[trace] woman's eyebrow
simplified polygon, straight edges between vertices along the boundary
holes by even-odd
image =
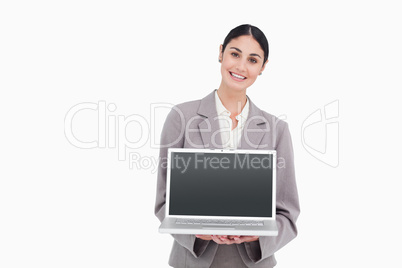
[[[242,51],[238,48],[234,47],[230,47],[230,49],[234,49],[239,52],[242,53]],[[261,58],[261,56],[255,53],[251,53],[253,54],[250,54],[250,56],[256,56],[260,58]]]
[[[230,47],[230,49],[234,49],[241,53],[243,52],[239,49],[235,47]]]
[[[260,58],[261,60],[261,56],[255,53],[251,53],[253,54],[250,54],[250,56],[256,56]]]

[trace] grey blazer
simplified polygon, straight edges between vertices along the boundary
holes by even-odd
[[[296,221],[300,212],[295,176],[292,143],[287,123],[261,110],[249,99],[249,114],[238,147],[240,149],[260,149],[277,150],[278,161],[277,166],[277,201],[276,212],[279,235],[275,237],[260,237],[258,241],[231,245],[219,245],[212,241],[207,241],[196,238],[195,235],[173,235],[174,241],[169,261],[170,265],[177,268],[186,267],[196,268],[200,267],[261,267],[270,268],[276,265],[274,253],[297,236]],[[219,125],[215,103],[215,93],[214,91],[202,99],[175,105],[168,115],[164,124],[161,136],[160,159],[157,180],[157,187],[155,209],[155,214],[161,222],[165,216],[166,174],[166,163],[167,151],[168,147],[181,148],[191,147],[206,148],[223,148],[220,136]]]

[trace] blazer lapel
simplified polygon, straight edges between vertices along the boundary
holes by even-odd
[[[260,144],[262,139],[269,129],[269,123],[263,115],[262,111],[248,98],[249,102],[249,114],[244,127],[241,137],[240,141],[237,148],[240,149],[263,149],[269,146],[266,144]]]
[[[215,89],[214,91],[202,99],[199,107],[198,114],[205,118],[200,122],[198,126],[200,131],[203,142],[205,148],[212,148],[221,149],[223,148],[222,143],[221,136],[219,131],[220,129],[219,124],[215,101]]]

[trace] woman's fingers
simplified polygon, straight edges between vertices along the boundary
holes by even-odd
[[[198,238],[204,240],[212,240],[212,239],[211,235],[194,235]]]
[[[245,242],[249,242],[256,241],[260,238],[257,236],[247,236],[229,235],[231,236],[225,235],[196,235],[197,238],[205,240],[213,240],[215,243],[220,244],[228,244],[226,245],[235,244],[240,244]]]

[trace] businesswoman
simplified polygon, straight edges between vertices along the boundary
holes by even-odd
[[[276,218],[279,233],[276,237],[236,236],[195,235],[173,235],[174,241],[169,261],[170,266],[178,268],[187,267],[195,268],[200,267],[211,267],[215,268],[260,267],[270,268],[276,265],[274,253],[297,236],[296,221],[300,211],[294,171],[294,165],[292,143],[287,123],[268,113],[259,109],[246,94],[247,88],[251,86],[263,72],[268,61],[268,42],[263,32],[253,25],[240,25],[230,31],[219,49],[218,59],[221,65],[221,82],[219,88],[213,91],[202,99],[176,105],[167,116],[161,135],[160,161],[159,165],[155,209],[155,214],[161,222],[165,215],[166,173],[166,166],[167,148],[172,147],[214,148],[233,149],[255,149],[276,150],[278,161],[277,169]]]

